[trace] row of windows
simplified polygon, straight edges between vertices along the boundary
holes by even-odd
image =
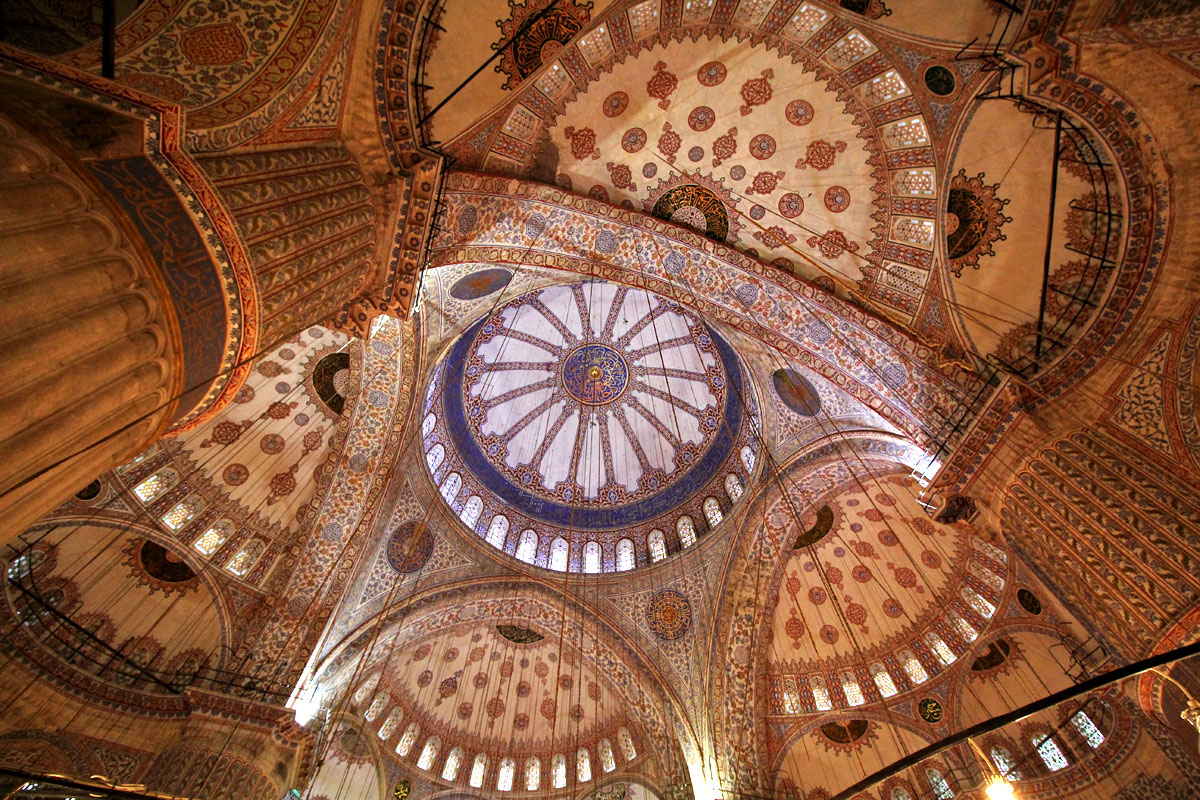
[[[171,531],[179,531],[206,508],[207,502],[199,494],[191,494],[162,515],[161,520]],[[233,523],[228,520],[220,520],[207,528],[192,543],[192,547],[205,557],[212,557],[234,533]],[[153,474],[134,487],[133,493],[147,506],[178,482],[178,475],[174,470],[167,468]],[[255,539],[244,544],[224,565],[224,569],[239,578],[244,578],[265,552],[266,546],[262,541]]]
[[[1036,751],[1048,771],[1057,772],[1069,766],[1068,758],[1053,736],[1041,733],[1030,736],[1030,744]],[[1106,737],[1085,711],[1078,711],[1071,718],[1071,724],[1089,748],[1097,749],[1103,745]],[[1001,745],[991,747],[989,754],[992,761],[1002,776],[1009,780],[1020,780],[1024,777],[1009,751]]]
[[[506,756],[498,762],[494,778],[496,791],[513,791],[517,765],[516,760]],[[432,773],[442,749],[441,738],[435,735],[426,739],[417,758],[417,767]],[[455,746],[445,756],[440,775],[446,781],[457,781],[466,753],[462,747]],[[488,776],[489,758],[486,753],[476,753],[472,759],[468,782],[472,788],[483,788]],[[524,790],[535,791],[541,789],[542,765],[540,757],[530,756],[523,764]],[[561,753],[553,756],[550,763],[550,788],[559,789],[567,787],[568,768],[567,756]],[[422,733],[419,723],[414,721],[409,724],[396,744],[395,751],[401,757],[409,757]],[[575,754],[575,775],[578,782],[589,782],[593,777],[591,753],[587,747],[580,747]],[[600,768],[605,774],[617,769],[613,746],[608,739],[600,739],[596,748]],[[386,717],[376,733],[385,742],[394,735],[403,721],[403,711],[397,706]],[[620,728],[617,736],[619,749],[625,761],[632,761],[638,755],[628,729]],[[380,718],[389,698],[383,695],[376,697],[364,712],[364,719],[371,724]],[[361,704],[377,682],[377,678],[360,687],[354,697],[355,704]]]

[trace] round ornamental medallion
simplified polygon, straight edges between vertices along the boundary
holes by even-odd
[[[634,127],[628,130],[624,134],[621,142],[623,148],[626,152],[633,153],[640,151],[645,146],[647,139],[647,135],[643,129]]]
[[[494,293],[507,286],[513,275],[510,271],[500,268],[490,268],[473,272],[459,279],[450,290],[451,296],[457,299],[464,300],[478,299]]]
[[[715,122],[716,116],[712,109],[706,106],[698,106],[691,111],[688,120],[689,127],[693,130],[698,132],[702,132],[711,128]]]
[[[767,134],[758,134],[751,139],[750,146],[750,152],[756,159],[763,160],[772,156],[776,150],[776,143],[773,137]]]
[[[1018,602],[1024,610],[1033,615],[1041,615],[1043,607],[1039,599],[1028,589],[1023,588],[1018,590],[1017,595]]]
[[[646,608],[646,621],[648,626],[655,635],[664,640],[676,640],[684,636],[689,631],[691,620],[690,603],[685,595],[675,590],[665,589],[652,596]]]
[[[803,126],[809,124],[814,119],[814,109],[812,105],[806,101],[797,99],[789,103],[785,110],[785,115],[789,123],[798,126]]]
[[[625,390],[628,382],[629,372],[625,361],[616,350],[604,344],[585,344],[571,352],[563,362],[561,381],[568,395],[584,405],[605,405],[617,399]]]
[[[803,198],[797,193],[789,192],[782,197],[778,204],[778,208],[781,215],[790,219],[800,215],[803,212],[804,206]]]
[[[940,703],[936,700],[932,698],[924,698],[918,702],[918,712],[921,718],[926,722],[932,725],[940,724],[943,718],[944,712]]]
[[[391,535],[386,546],[386,557],[391,567],[399,573],[412,573],[421,569],[429,559],[434,547],[434,539],[430,530],[423,522],[415,520],[400,525]]]
[[[832,212],[839,213],[846,210],[849,206],[850,202],[850,195],[847,189],[841,186],[831,186],[826,191],[824,197],[824,203],[827,209]]]
[[[616,117],[625,111],[628,106],[629,98],[625,92],[617,91],[609,95],[605,100],[603,104],[603,111],[606,116],[611,117]]]
[[[715,61],[704,64],[697,72],[697,79],[703,85],[709,87],[715,86],[723,82],[727,74],[727,68],[720,62]]]

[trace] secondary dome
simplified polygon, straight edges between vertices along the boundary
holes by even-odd
[[[428,390],[423,431],[427,467],[459,518],[495,546],[526,561],[551,568],[593,572],[621,570],[663,557],[668,550],[691,545],[699,532],[717,526],[753,472],[754,455],[745,418],[748,387],[732,347],[708,325],[669,300],[641,290],[595,281],[546,287],[513,299],[467,329],[451,347]]]

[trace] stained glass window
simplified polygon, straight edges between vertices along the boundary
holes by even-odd
[[[631,761],[636,758],[637,752],[629,732],[626,728],[620,728],[618,732],[618,742],[623,756],[626,761]]]
[[[849,672],[844,672],[841,677],[841,684],[846,701],[851,706],[856,706],[863,705],[865,701],[860,685],[853,674]]]
[[[230,522],[222,520],[209,527],[204,533],[193,542],[193,547],[202,554],[206,556],[213,556],[233,532],[233,527]]]
[[[259,540],[253,540],[245,545],[230,561],[226,566],[227,570],[238,577],[244,577],[260,556],[265,546]]]
[[[665,543],[665,536],[663,531],[655,529],[651,531],[648,537],[648,549],[650,554],[651,562],[657,562],[663,560],[667,555]]]
[[[152,446],[128,462],[117,467],[117,472],[122,473],[146,459],[154,450],[154,446]]]
[[[365,719],[369,722],[373,722],[379,715],[382,711],[387,701],[387,696],[382,695],[375,698],[368,708],[364,712]]]
[[[677,524],[677,533],[680,539],[682,547],[689,547],[695,544],[696,540],[695,528],[692,519],[688,516],[679,517]]]
[[[920,684],[924,682],[928,679],[928,675],[922,664],[911,651],[903,651],[900,656],[900,660],[903,667],[910,680],[914,684]]]
[[[995,613],[995,606],[977,593],[972,587],[963,587],[961,591],[961,595],[966,602],[978,613],[985,619],[990,619]]]
[[[447,756],[441,775],[442,779],[448,781],[455,781],[464,756],[464,750],[460,747],[454,747]]]
[[[801,714],[803,709],[800,700],[798,688],[795,679],[789,677],[782,680],[782,696],[784,713],[791,714]]]
[[[949,620],[964,642],[969,643],[974,641],[978,638],[978,633],[972,625],[958,613],[954,611],[950,611],[947,615]]]
[[[1019,780],[1021,776],[1015,765],[1015,763],[1007,749],[997,745],[992,747],[989,754],[1001,777],[1007,780]]]
[[[540,788],[541,768],[541,763],[539,758],[534,756],[527,759],[525,766],[525,786],[527,791],[536,791]]]
[[[874,105],[889,101],[908,93],[907,86],[896,70],[892,69],[883,74],[872,79],[867,83],[863,93],[868,102]]]
[[[361,705],[374,690],[380,679],[380,675],[376,674],[360,685],[353,695],[352,699],[353,705]]]
[[[478,495],[471,495],[464,505],[460,515],[460,520],[469,528],[474,530],[475,526],[478,521],[483,509],[483,501]]]
[[[982,564],[978,562],[973,561],[970,566],[971,571],[985,583],[998,593],[1003,591],[1005,583],[1003,578]]]
[[[601,739],[598,745],[598,754],[602,770],[607,773],[615,770],[616,765],[611,744],[608,739]]]
[[[898,121],[885,126],[883,135],[888,144],[896,148],[928,144],[928,134],[923,120],[919,117],[913,117],[908,119]]]
[[[414,722],[408,726],[396,747],[395,752],[401,756],[407,756],[411,750],[420,734],[420,727],[418,723]]]
[[[498,549],[503,549],[505,545],[510,523],[508,519],[502,515],[495,515],[491,521],[486,536],[486,540],[489,544]],[[536,548],[536,534],[534,537]]]
[[[516,557],[521,560],[527,563],[533,563],[536,557],[536,553],[538,545],[538,537],[534,531],[527,529],[521,533],[520,539],[516,551]]]
[[[474,759],[469,777],[469,785],[474,788],[481,788],[484,782],[487,766],[487,756],[482,753],[478,753]]]
[[[820,676],[813,676],[809,681],[816,709],[822,711],[827,711],[832,709],[833,705],[824,679]]]
[[[953,800],[955,794],[947,781],[938,769],[930,769],[926,771],[926,777],[932,789],[937,800]]]
[[[586,748],[580,748],[577,752],[577,778],[579,782],[586,782],[592,780],[590,754]]]
[[[947,666],[951,664],[956,660],[956,656],[943,639],[935,632],[928,632],[925,637],[926,644],[941,663]]]
[[[1034,743],[1043,762],[1050,771],[1058,771],[1067,767],[1068,762],[1064,754],[1052,737],[1041,734],[1032,737],[1032,743]]]
[[[427,414],[422,423],[422,438],[428,437],[435,427],[436,421],[436,416],[432,413]]]
[[[452,504],[461,490],[462,480],[460,473],[452,472],[444,480],[440,488],[441,493],[443,497],[448,504]]]
[[[444,448],[440,443],[435,445],[426,453],[427,464],[428,468],[431,473],[435,473],[444,460],[445,454]]]
[[[995,560],[1001,563],[1007,563],[1007,553],[1002,549],[987,541],[977,537],[973,540],[973,547],[987,554]]]
[[[752,448],[747,445],[742,448],[740,453],[742,462],[746,470],[748,475],[752,475],[755,466],[756,458],[755,454]]]
[[[619,571],[626,571],[634,568],[635,560],[634,543],[629,539],[621,539],[616,546],[616,569]]]
[[[426,740],[417,763],[419,768],[427,771],[431,769],[437,757],[440,747],[440,739],[436,735]]]
[[[586,542],[584,549],[584,556],[583,571],[586,573],[597,573],[601,571],[601,564],[600,557],[601,553],[599,544],[595,542]]]
[[[876,663],[871,665],[870,669],[873,680],[882,697],[890,697],[896,695],[898,691],[890,673],[882,663]]]
[[[712,497],[708,497],[703,504],[703,510],[710,527],[714,528],[723,521],[723,514],[717,500]]]
[[[159,496],[175,483],[176,473],[171,470],[162,470],[144,480],[133,489],[135,495],[144,503],[148,503]]]
[[[808,39],[822,27],[829,18],[829,14],[823,10],[809,4],[804,3],[792,17],[785,29],[786,34],[803,41]]]
[[[515,773],[515,761],[510,757],[506,757],[501,760],[497,774],[496,789],[500,791],[511,791]]]
[[[1095,749],[1100,747],[1104,743],[1105,739],[1104,735],[1085,712],[1079,711],[1072,718],[1072,722],[1075,728],[1091,748]]]
[[[553,756],[551,770],[552,776],[552,788],[565,788],[566,784],[566,762],[564,754],[557,754]]]
[[[736,474],[731,473],[726,476],[725,483],[726,490],[731,502],[735,503],[739,500],[743,493],[743,488],[740,480]]]
[[[913,800],[911,795],[904,787],[895,787],[890,794],[890,800]]]
[[[17,557],[11,563],[7,572],[8,577],[13,580],[23,580],[28,578],[45,562],[45,552],[40,549],[33,549]]]
[[[381,740],[388,740],[394,733],[403,719],[403,713],[401,709],[396,708],[391,711],[384,723],[379,729],[378,735]]]
[[[551,545],[549,569],[566,572],[568,566],[568,554],[569,556],[568,544],[565,539],[560,537],[553,540]]]
[[[162,521],[172,530],[179,530],[198,514],[206,505],[204,499],[198,495],[191,495],[179,503],[162,517]]]

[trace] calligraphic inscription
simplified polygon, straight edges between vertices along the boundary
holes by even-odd
[[[604,405],[620,397],[628,383],[628,367],[620,355],[613,348],[600,344],[590,343],[581,346],[571,352],[563,362],[562,379],[565,390],[572,398],[585,405]]]

